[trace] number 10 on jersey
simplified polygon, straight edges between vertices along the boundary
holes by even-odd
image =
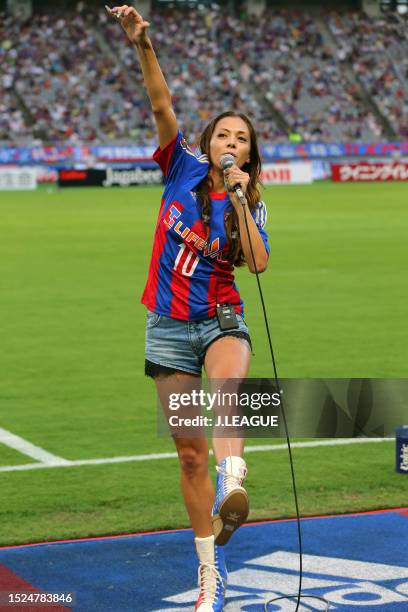
[[[190,277],[192,276],[197,266],[199,261],[199,257],[198,255],[191,261],[194,256],[194,254],[190,249],[187,254],[182,263],[183,255],[186,249],[186,244],[183,243],[179,245],[179,252],[176,257],[173,269],[178,271],[185,276]]]

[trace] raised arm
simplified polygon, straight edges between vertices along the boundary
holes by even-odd
[[[129,39],[137,51],[147,91],[149,97],[157,128],[160,148],[163,149],[176,137],[178,130],[177,120],[172,106],[171,95],[159,64],[150,39],[147,34],[147,29],[150,24],[132,7],[125,5],[111,8],[110,14],[119,20]]]

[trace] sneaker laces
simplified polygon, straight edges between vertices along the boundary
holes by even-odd
[[[236,475],[230,472],[228,472],[221,467],[217,465],[216,468],[217,473],[221,474],[225,478],[224,485],[227,493],[234,489],[238,486],[241,487],[246,477],[247,473],[247,469],[243,467],[239,469],[239,475]]]
[[[217,579],[223,584],[223,579],[216,567],[212,564],[206,562],[202,562],[199,566],[198,571],[198,584],[200,587],[200,595],[203,594],[202,602],[207,602],[212,603],[213,599],[215,596],[217,589]]]

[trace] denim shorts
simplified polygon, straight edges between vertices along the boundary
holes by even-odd
[[[237,314],[239,327],[233,330],[220,331],[217,316],[198,321],[187,321],[171,318],[147,310],[145,365],[145,374],[153,377],[160,372],[169,373],[175,370],[183,371],[194,374],[200,375],[207,349],[215,340],[226,335],[244,338],[252,351],[252,346],[249,331],[242,316]]]

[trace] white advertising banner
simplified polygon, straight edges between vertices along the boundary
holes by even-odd
[[[264,164],[261,173],[261,181],[265,184],[308,184],[313,182],[312,163],[310,162],[298,162],[300,163],[277,164]]]
[[[0,191],[17,190],[34,190],[37,186],[37,172],[35,168],[6,168],[0,168]]]

